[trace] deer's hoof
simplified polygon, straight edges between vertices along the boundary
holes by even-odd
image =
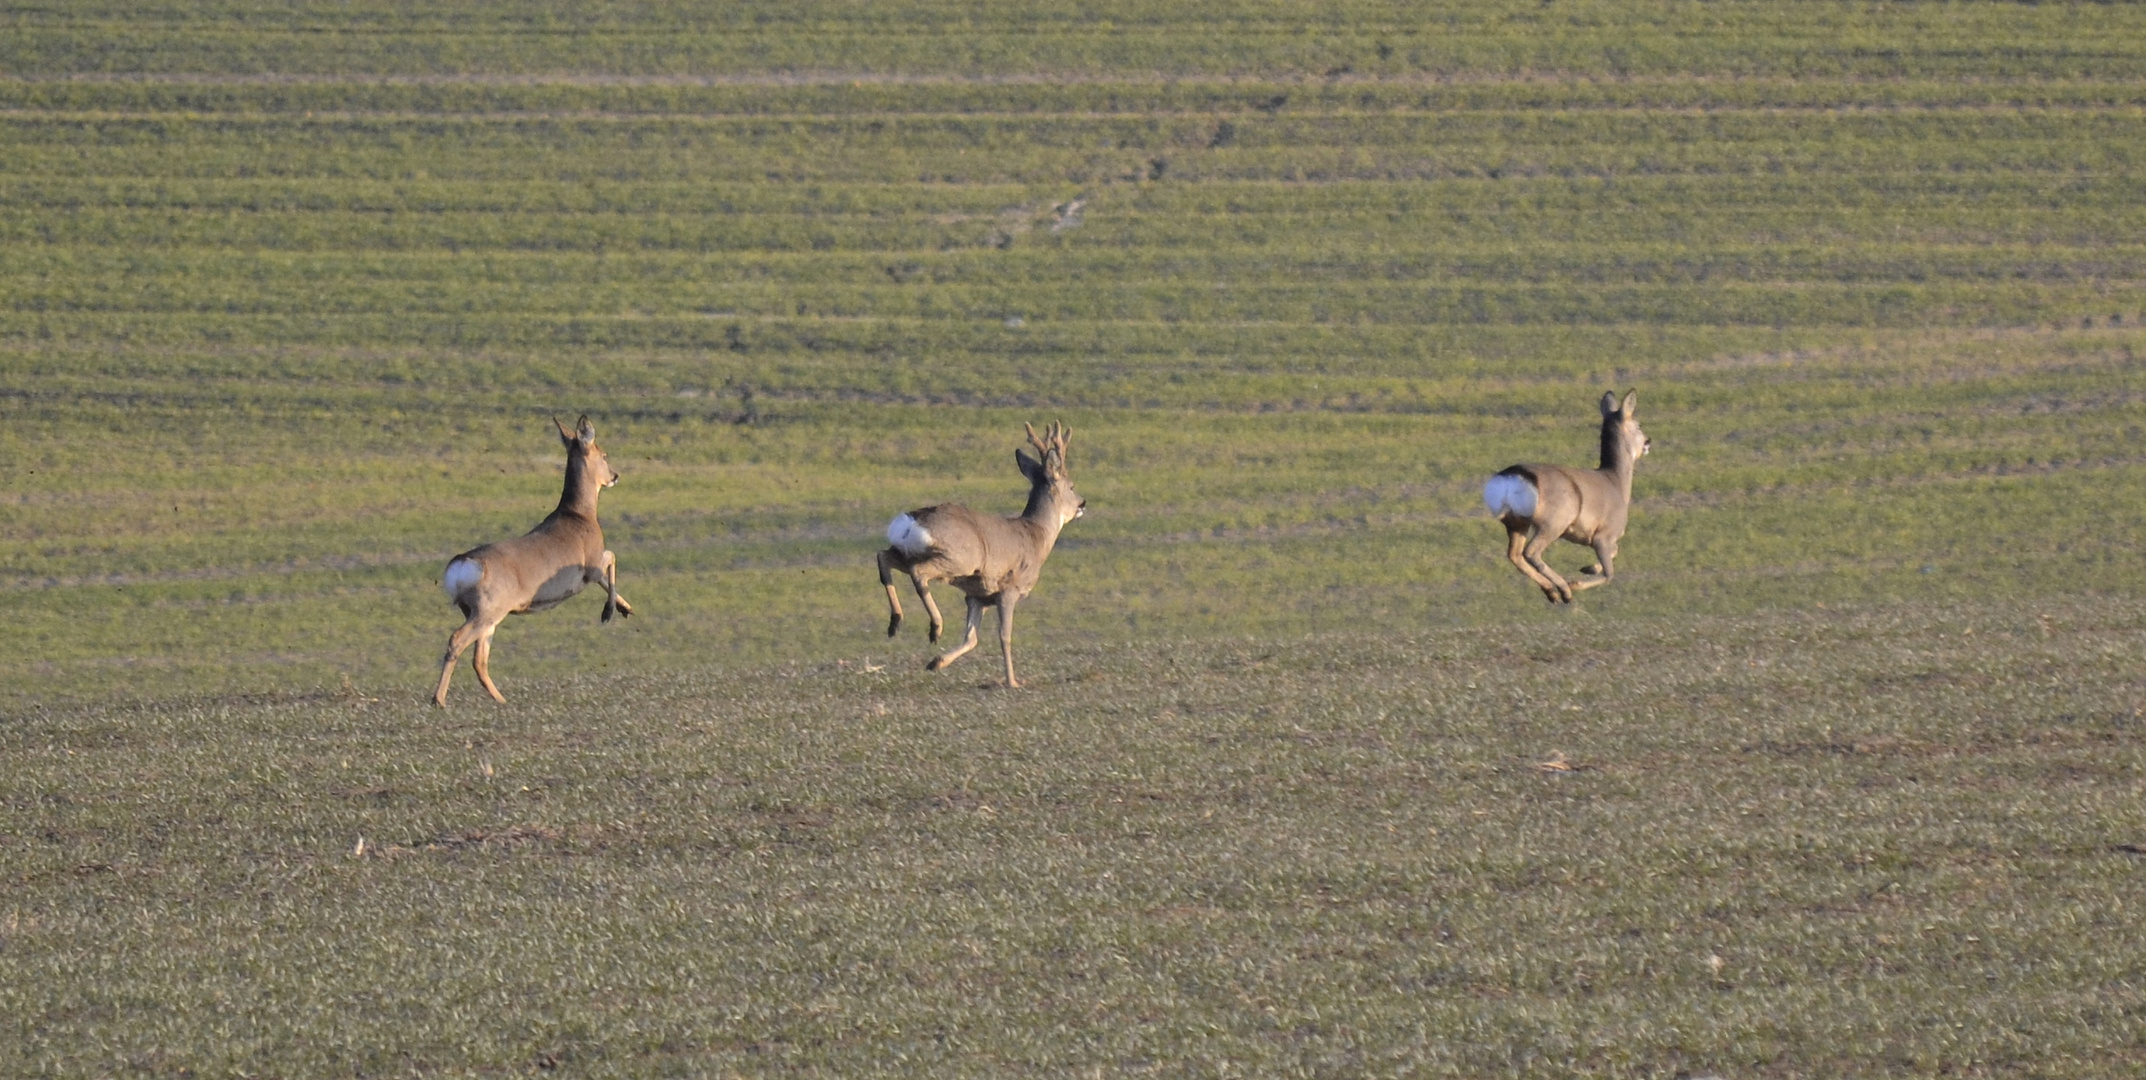
[[[889,638],[896,636],[899,627],[902,621],[901,615],[897,613],[890,616],[886,632],[886,634]]]
[[[928,638],[929,642],[934,644],[940,640],[943,632],[943,626],[935,624],[929,630]]]
[[[924,663],[926,671],[937,671],[941,669],[945,666],[943,657],[934,657]]]

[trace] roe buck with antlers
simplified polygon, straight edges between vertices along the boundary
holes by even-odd
[[[541,611],[566,601],[590,584],[602,585],[607,593],[600,621],[633,615],[632,608],[617,591],[615,555],[606,549],[596,513],[600,491],[620,479],[597,444],[593,425],[584,414],[573,433],[553,418],[568,455],[563,493],[555,511],[524,536],[483,546],[457,556],[448,563],[442,585],[468,620],[451,635],[433,702],[444,707],[454,665],[462,652],[474,642],[473,670],[494,701],[505,701],[487,672],[491,638],[497,626],[510,614]]]
[[[1009,518],[975,512],[954,503],[928,507],[895,516],[886,530],[891,546],[878,554],[878,572],[890,606],[889,637],[896,633],[903,618],[892,575],[896,570],[908,574],[930,618],[929,640],[938,642],[944,621],[928,589],[933,582],[949,582],[965,594],[967,605],[966,637],[960,645],[926,663],[929,670],[941,670],[976,647],[984,605],[996,606],[1007,686],[1018,687],[1012,652],[1013,613],[1018,602],[1032,590],[1063,526],[1085,513],[1085,501],[1074,491],[1065,469],[1069,429],[1054,422],[1040,440],[1031,425],[1024,425],[1037,458],[1017,449],[1017,465],[1032,487],[1022,515]]]
[[[1600,468],[1592,470],[1545,464],[1512,465],[1486,482],[1484,499],[1491,512],[1508,530],[1508,558],[1543,591],[1550,603],[1571,603],[1575,592],[1612,581],[1617,544],[1626,528],[1635,463],[1652,445],[1634,419],[1636,390],[1625,395],[1620,405],[1613,391],[1601,399]],[[1584,578],[1568,582],[1543,560],[1544,551],[1559,538],[1591,547],[1599,561],[1583,570]]]

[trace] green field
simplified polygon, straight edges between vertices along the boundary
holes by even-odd
[[[2146,1071],[2146,289],[2146,6],[1984,3],[1055,4],[422,5],[418,3],[17,4],[0,20],[0,665],[0,1076],[609,1075],[2115,1077]],[[933,675],[918,620],[890,643],[871,556],[892,513],[942,500],[1017,511],[1023,421],[1071,423],[1073,480],[1088,500],[1020,614],[1021,692],[996,689],[992,648]],[[550,419],[588,413],[624,480],[602,502],[634,620],[599,628],[596,598],[503,626],[492,659],[503,707],[462,670],[446,712],[424,704],[456,614],[436,585],[451,554],[528,529],[556,501],[562,458]],[[1649,455],[1613,584],[1554,610],[1507,563],[1479,485],[1514,460],[1592,463],[1598,397],[1637,387]]]

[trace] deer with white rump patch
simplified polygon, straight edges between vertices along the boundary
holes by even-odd
[[[957,504],[942,504],[897,515],[886,530],[891,546],[878,553],[878,573],[890,606],[889,637],[897,632],[903,617],[892,575],[897,571],[908,574],[930,618],[929,639],[937,643],[943,630],[943,618],[928,589],[935,582],[949,582],[966,595],[967,608],[966,636],[960,645],[926,662],[929,670],[941,670],[977,646],[984,605],[995,605],[1007,686],[1020,687],[1013,665],[1012,630],[1014,608],[1033,588],[1063,526],[1085,513],[1085,501],[1074,491],[1065,469],[1069,429],[1054,422],[1040,439],[1031,425],[1024,425],[1037,457],[1016,450],[1017,466],[1032,486],[1023,514],[1010,518],[978,513]]]
[[[1636,389],[1619,401],[1614,393],[1606,393],[1601,401],[1600,468],[1592,470],[1548,464],[1516,464],[1496,474],[1484,485],[1485,504],[1508,531],[1509,561],[1540,588],[1551,603],[1571,603],[1576,592],[1611,582],[1618,543],[1626,528],[1635,462],[1649,451],[1652,443],[1634,420]],[[1587,576],[1569,582],[1543,560],[1544,551],[1559,538],[1593,548],[1598,561],[1580,572]]]
[[[618,592],[615,555],[606,549],[596,513],[600,490],[615,484],[620,478],[596,443],[594,427],[584,414],[572,432],[553,419],[567,452],[564,488],[558,507],[525,536],[486,545],[457,556],[448,563],[442,585],[467,621],[451,635],[433,702],[444,707],[454,665],[464,650],[474,643],[473,670],[494,701],[505,701],[487,671],[491,639],[496,628],[508,615],[541,611],[566,601],[591,584],[601,585],[607,593],[600,620],[632,616],[632,608]]]

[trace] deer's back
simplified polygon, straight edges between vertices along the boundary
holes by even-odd
[[[595,522],[574,515],[554,514],[525,535],[489,544],[457,556],[456,560],[473,559],[484,565],[487,579],[507,579],[533,588],[554,576],[559,569],[568,566],[594,565],[600,562],[604,544],[601,529]]]

